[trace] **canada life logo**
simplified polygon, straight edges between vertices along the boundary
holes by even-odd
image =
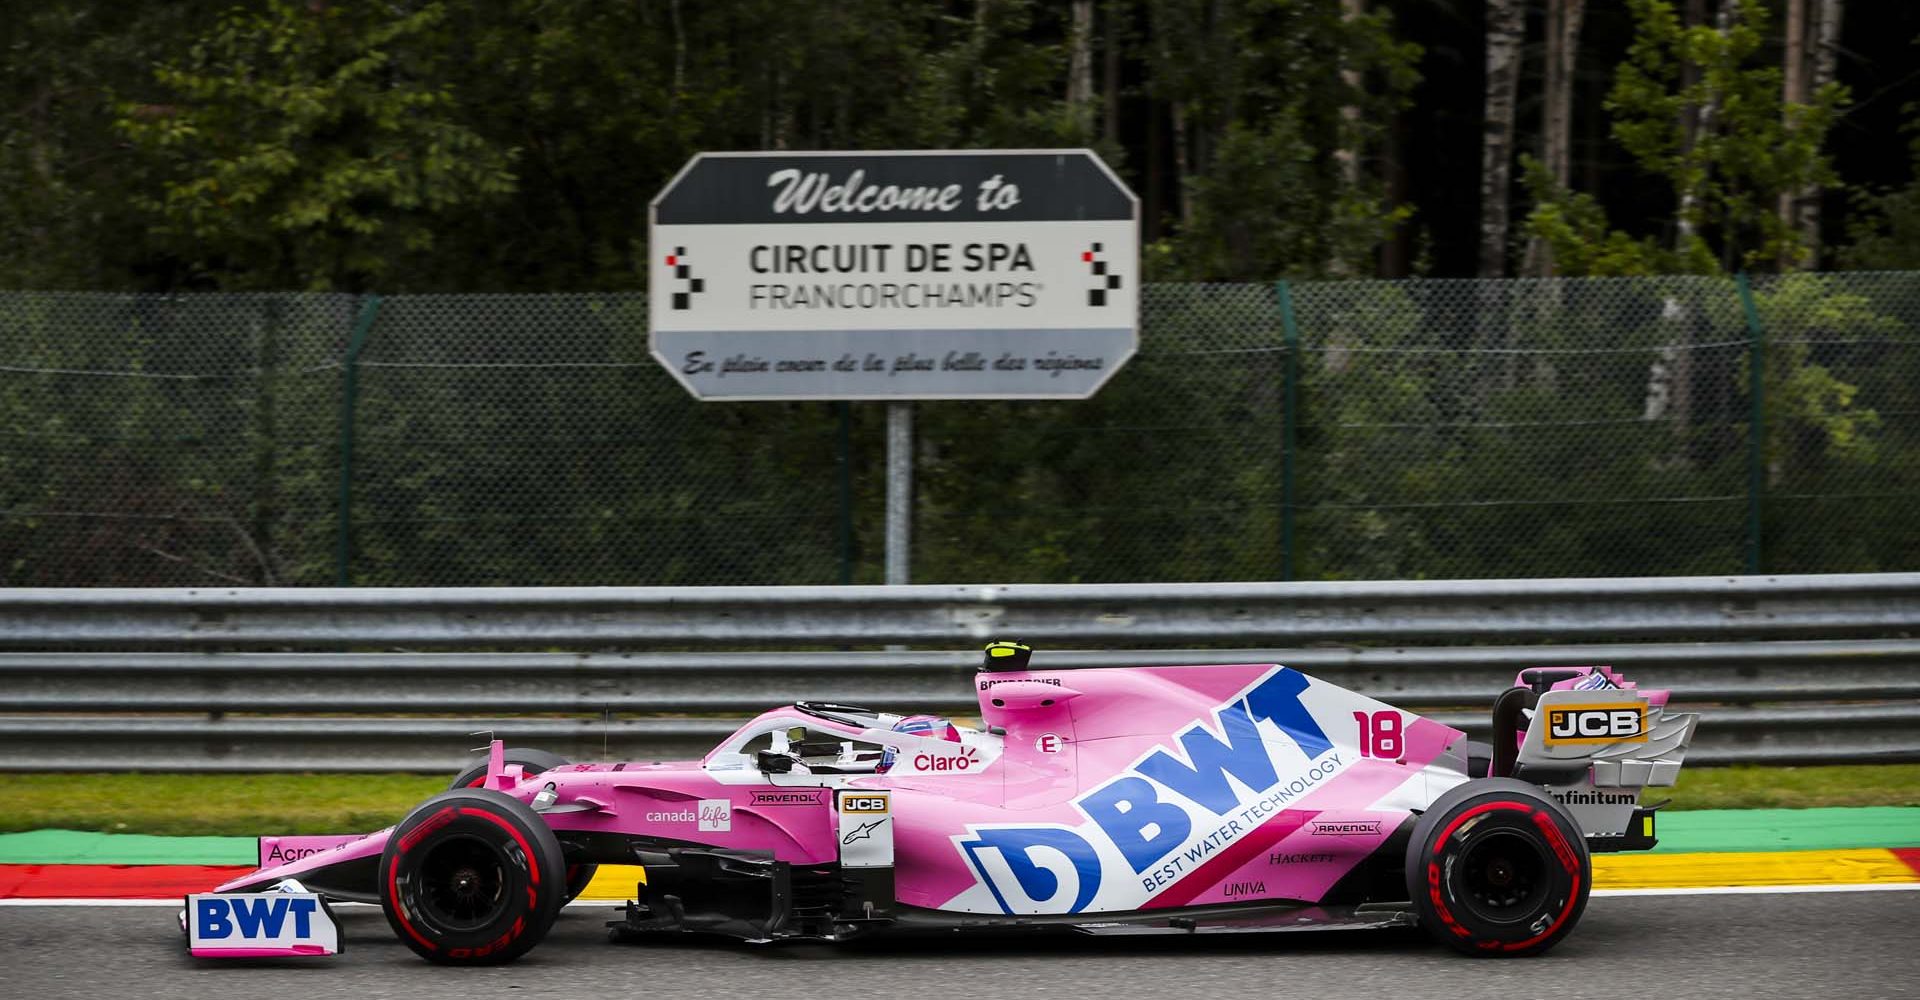
[[[699,799],[697,815],[697,830],[704,832],[729,832],[731,828],[731,801],[726,799]]]

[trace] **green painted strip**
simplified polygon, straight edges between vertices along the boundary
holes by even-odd
[[[1834,807],[1801,809],[1710,810],[1659,813],[1656,822],[1658,853],[1802,850],[1920,846],[1920,807]]]
[[[207,836],[187,837],[100,833],[57,830],[42,830],[0,835],[0,864],[131,864],[251,865],[257,861],[256,838]]]

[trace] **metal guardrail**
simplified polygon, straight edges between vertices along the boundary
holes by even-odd
[[[442,588],[56,589],[0,590],[0,646],[18,648],[336,647],[346,645],[537,647],[967,644],[1013,635],[1057,645],[1452,641],[1542,641],[1703,638],[1835,638],[1883,635],[1920,625],[1920,574],[1887,574],[1452,581],[1181,584],[627,588]]]
[[[1119,586],[442,590],[1,591],[0,770],[446,770],[465,758],[477,728],[578,757],[698,755],[755,711],[800,697],[971,715],[977,652],[283,652],[260,648],[593,646],[630,642],[658,646],[870,644],[1015,636],[1037,644],[1036,668],[1277,661],[1483,735],[1490,700],[1523,667],[1607,663],[1707,714],[1689,759],[1694,763],[1920,760],[1920,638],[1920,573],[1864,576]],[[1505,645],[1101,651],[1057,648],[1086,641],[1238,643],[1277,636],[1296,642],[1470,638],[1501,640]],[[1518,642],[1590,636],[1710,639],[1714,641],[1521,646]],[[166,651],[83,651],[115,646]]]

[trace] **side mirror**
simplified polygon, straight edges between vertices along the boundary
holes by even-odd
[[[792,754],[771,750],[761,750],[756,755],[756,763],[760,771],[764,773],[790,773],[797,759]]]

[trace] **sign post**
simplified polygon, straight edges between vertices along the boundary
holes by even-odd
[[[944,152],[705,153],[694,157],[652,202],[650,282],[651,352],[673,377],[701,400],[889,400],[888,582],[906,582],[912,399],[1067,399],[1088,397],[1116,373],[1137,348],[1139,282],[1137,199],[1090,150]]]

